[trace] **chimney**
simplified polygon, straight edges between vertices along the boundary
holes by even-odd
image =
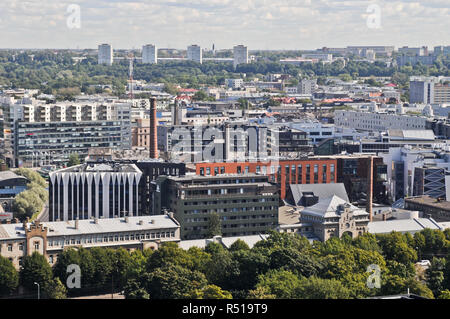
[[[369,156],[368,170],[367,183],[367,197],[366,210],[369,214],[369,221],[372,222],[373,220],[373,207],[372,209],[373,203],[373,157]]]
[[[149,142],[150,148],[150,158],[154,159],[158,158],[157,137],[157,126],[156,109],[157,107],[156,98],[151,98],[150,113],[150,144]]]
[[[125,222],[128,223],[129,223],[129,217],[125,217]]]
[[[79,229],[79,220],[80,219],[76,218],[75,223],[75,229]]]
[[[98,218],[94,218],[94,223],[97,224],[98,224],[98,220],[99,222]]]

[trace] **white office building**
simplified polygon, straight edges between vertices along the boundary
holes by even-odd
[[[338,126],[352,128],[367,131],[385,131],[390,129],[407,130],[424,130],[426,125],[426,117],[402,115],[397,115],[384,113],[361,112],[341,110],[337,110],[335,113],[335,125]]]
[[[187,48],[187,59],[201,64],[202,62],[202,50],[200,46],[196,45],[192,45]]]
[[[142,49],[142,63],[146,63],[155,64],[157,63],[157,48],[155,45],[149,44],[148,45],[144,45]]]
[[[234,67],[235,69],[237,65],[242,64],[247,64],[249,63],[248,56],[248,49],[246,46],[242,45],[238,45],[233,48],[234,54]]]
[[[98,64],[101,64],[112,65],[113,61],[113,49],[111,45],[109,44],[102,44],[98,46]]]

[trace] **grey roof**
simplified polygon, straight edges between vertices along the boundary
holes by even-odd
[[[51,174],[63,173],[86,172],[131,172],[129,173],[141,172],[135,164],[131,163],[122,163],[118,164],[106,162],[104,163],[86,163],[74,166],[61,169],[57,171],[52,172]]]
[[[343,183],[331,183],[329,184],[291,184],[290,187],[296,206],[300,203],[300,202],[304,192],[311,192],[320,199],[319,200],[331,197],[335,195],[344,200],[348,202],[349,200],[345,187]]]
[[[2,181],[12,179],[22,179],[29,180],[23,176],[17,174],[11,171],[7,170],[8,171],[0,171],[0,181]]]
[[[388,136],[394,139],[398,138],[402,139],[419,140],[434,140],[435,138],[434,132],[431,130],[388,130]]]
[[[267,237],[270,235],[260,234],[258,235],[241,236],[227,237],[222,237],[218,236],[214,238],[207,239],[187,240],[183,240],[179,242],[179,246],[183,249],[187,250],[192,247],[205,248],[209,243],[214,242],[219,242],[228,249],[232,244],[238,240],[242,240],[251,248],[259,241],[267,239]]]
[[[125,222],[125,218],[120,218],[98,219],[97,225],[92,219],[88,220],[78,220],[78,229],[75,228],[75,221],[49,222],[42,222],[43,226],[48,228],[49,230],[47,234],[48,237],[59,236],[66,236],[86,234],[113,233],[132,231],[153,230],[165,228],[177,228],[180,226],[167,215],[155,215],[151,216],[143,216],[129,217],[129,223]],[[22,224],[0,224],[0,239],[19,239],[25,237],[25,231]],[[26,224],[29,228],[30,223]],[[142,221],[142,225],[140,225],[140,221]]]
[[[324,218],[335,217],[340,217],[337,213],[337,209],[339,205],[345,204],[349,206],[352,211],[354,216],[363,215],[370,215],[366,211],[348,203],[348,202],[335,195],[331,197],[320,200],[317,204],[306,208],[301,212],[302,216],[303,214],[319,216]]]
[[[368,227],[368,231],[371,233],[378,234],[389,233],[393,231],[401,232],[403,233],[407,232],[412,233],[418,232],[426,228],[434,229],[438,230],[443,228],[432,219],[426,218],[415,218],[411,219],[401,219],[395,220],[381,221],[369,222]]]

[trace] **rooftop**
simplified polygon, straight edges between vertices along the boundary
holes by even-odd
[[[12,171],[8,170],[6,171],[0,171],[0,182],[3,181],[5,181],[11,179],[22,179],[26,180],[28,179],[20,175],[18,175]]]
[[[444,210],[450,210],[450,203],[449,201],[441,200],[431,197],[427,195],[423,195],[421,196],[417,196],[413,197],[405,198],[405,204],[409,203],[426,205],[429,206],[443,209]]]
[[[56,236],[66,236],[86,234],[113,233],[131,231],[151,230],[165,228],[178,228],[179,226],[176,222],[167,215],[154,215],[152,216],[144,216],[128,217],[128,222],[123,218],[98,219],[96,224],[94,219],[86,220],[78,220],[78,228],[76,228],[76,221],[48,222],[42,222],[43,226],[48,228],[48,232],[47,236],[51,237]],[[22,223],[17,224],[0,224],[0,239],[16,239],[25,238],[25,230]],[[30,227],[31,223],[27,223],[27,227]]]
[[[418,232],[426,228],[439,230],[443,228],[443,227],[430,218],[415,218],[411,219],[398,219],[394,220],[382,221],[369,222],[368,226],[368,230],[370,233],[379,234],[391,233],[392,231],[403,232],[407,232],[411,233]]]

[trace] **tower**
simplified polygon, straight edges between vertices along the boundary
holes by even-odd
[[[157,103],[156,98],[151,98],[150,103],[151,101],[150,108],[150,133],[149,131],[150,137],[150,158],[154,159],[158,158],[157,137],[157,117],[156,113]]]

